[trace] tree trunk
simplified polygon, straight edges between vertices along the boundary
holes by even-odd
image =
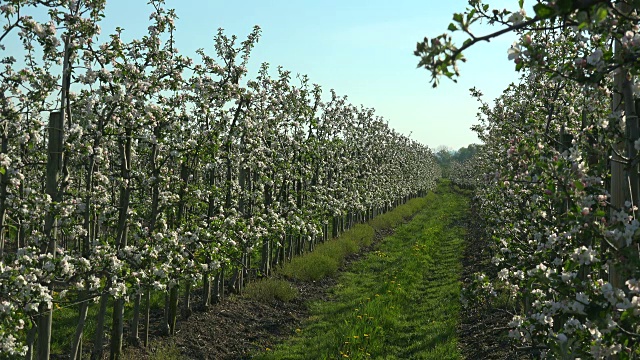
[[[35,322],[32,322],[32,325],[27,334],[26,342],[27,348],[27,352],[25,358],[25,360],[30,360],[34,359],[35,353],[34,345],[35,343],[37,330],[37,326]]]
[[[151,293],[151,289],[147,287],[145,294],[145,330],[143,335],[143,339],[144,347],[146,348],[148,347],[149,339],[150,316],[150,308],[151,304],[150,301]]]
[[[129,184],[132,164],[132,128],[128,127],[125,130],[125,138],[121,141],[120,148],[121,161],[120,166],[121,174],[123,181],[120,187],[118,226],[115,246],[118,250],[127,246],[128,238],[128,215],[131,191],[131,184]],[[112,323],[110,360],[120,359],[122,353],[124,320],[124,298],[119,298],[114,300]]]
[[[188,281],[185,287],[184,299],[183,310],[183,315],[185,319],[187,319],[191,316],[192,312],[191,305],[191,292],[192,284]]]
[[[83,301],[80,305],[79,309],[78,322],[72,343],[70,355],[70,360],[80,360],[82,356],[81,352],[81,348],[83,331],[86,320],[89,305],[87,301]],[[88,292],[83,291],[81,298],[85,298],[88,296]]]
[[[100,360],[102,359],[104,339],[105,323],[106,314],[108,299],[108,293],[103,293],[101,296],[99,310],[93,344],[94,344],[93,351],[92,350],[91,360]],[[110,288],[110,280],[106,286]]]
[[[152,236],[155,229],[156,224],[159,211],[159,195],[160,193],[159,188],[160,168],[157,163],[158,151],[157,143],[153,143],[151,150],[151,162],[152,174],[155,180],[152,185],[152,198],[151,209],[149,217],[149,235]],[[143,336],[144,347],[148,346],[150,327],[150,305],[151,287],[147,286],[145,294],[145,324]],[[161,135],[161,129],[159,125],[154,128],[154,135],[157,140]]]
[[[624,159],[618,154],[624,154],[626,149],[624,141],[614,145],[610,163],[611,171],[611,181],[610,185],[611,203],[610,217],[614,216],[615,209],[623,209],[625,201],[625,189],[628,185],[625,178]],[[614,73],[614,88],[612,100],[612,112],[623,111],[625,107],[623,96],[625,80],[626,70],[622,68]],[[621,278],[613,265],[609,270],[609,280],[614,287],[619,287]],[[620,56],[622,46],[619,41],[615,41],[614,48],[615,56]],[[630,10],[626,4],[621,4],[620,12],[626,13]],[[602,251],[606,252],[609,247],[607,243],[603,241],[602,246]]]
[[[221,267],[217,273],[214,278],[213,289],[212,302],[215,303],[219,303],[223,301],[224,291],[224,267],[225,266]]]
[[[62,193],[59,188],[59,182],[62,172],[64,144],[63,145],[64,122],[64,117],[62,112],[51,112],[49,121],[48,158],[47,165],[46,192],[51,198],[53,203],[60,203]],[[42,303],[39,307],[38,330],[38,360],[48,360],[50,356],[50,347],[52,323],[52,311],[47,304]],[[41,248],[41,252],[50,254],[55,258],[57,232],[54,228],[54,224],[56,220],[56,215],[53,207],[46,215],[45,222],[44,233],[48,240]],[[49,285],[49,291],[53,291],[52,285]]]
[[[5,231],[6,211],[7,187],[8,185],[6,169],[0,173],[0,259],[4,258],[5,238]],[[0,147],[0,152],[4,154],[8,152],[8,136],[7,131],[9,127],[5,126],[5,130],[2,135]],[[19,249],[20,245],[21,244],[17,244]]]
[[[135,296],[134,303],[134,308],[133,319],[131,324],[130,337],[130,342],[136,345],[139,343],[139,324],[140,320],[141,300],[142,295],[139,291]]]
[[[214,283],[213,285],[212,282],[211,273],[205,273],[203,276],[203,295],[202,304],[205,309],[209,308],[212,302],[212,287],[215,283],[215,278],[213,279]],[[207,219],[210,225],[213,218],[215,210],[215,197],[211,194],[208,199]],[[216,178],[215,169],[212,168],[209,172],[209,187],[212,191],[216,183]],[[212,260],[207,256],[208,264]],[[209,272],[213,269],[208,269]]]
[[[178,309],[179,287],[177,283],[169,290],[169,307],[168,312],[169,316],[168,320],[169,332],[170,335],[175,335],[176,326]]]
[[[202,306],[204,309],[208,309],[210,307],[211,303],[211,291],[212,287],[211,284],[211,278],[209,273],[205,273],[204,275],[203,273],[203,285]]]

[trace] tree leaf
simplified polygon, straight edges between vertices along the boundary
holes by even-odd
[[[534,11],[536,15],[537,16],[542,19],[550,18],[551,17],[555,14],[555,10],[551,7],[547,5],[542,3],[539,3],[534,6]]]
[[[467,14],[467,19],[466,19],[468,23],[471,19],[472,19],[476,12],[476,11],[477,10],[473,9]]]
[[[574,1],[572,0],[558,0],[556,3],[561,14],[566,14],[572,11],[574,6]]]
[[[601,22],[606,19],[609,13],[606,7],[602,6],[597,9],[595,19],[597,23]]]
[[[448,30],[453,32],[454,31],[458,30],[458,28],[454,23],[450,23],[448,27]]]

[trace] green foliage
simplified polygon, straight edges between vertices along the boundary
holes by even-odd
[[[293,258],[291,262],[285,264],[278,272],[280,274],[292,279],[307,281],[314,281],[329,276],[333,276],[348,255],[358,252],[362,245],[368,245],[372,243],[374,234],[373,229],[367,225],[358,225],[343,234],[339,237],[317,246],[313,252],[305,254],[302,256]]]
[[[475,144],[471,144],[466,147],[462,147],[455,152],[452,156],[452,160],[454,161],[463,162],[466,160],[470,159],[475,155],[477,154],[481,147],[481,145]]]
[[[376,230],[386,229],[392,227],[392,221],[394,220],[399,221],[398,217],[386,214],[382,214],[369,221],[370,226]]]
[[[315,281],[328,276],[333,276],[337,271],[340,263],[333,257],[318,253],[318,251],[314,251],[314,252],[304,256],[293,258],[291,262],[285,264],[279,273],[289,278],[306,281]]]
[[[543,19],[549,18],[555,14],[555,10],[551,7],[547,5],[542,3],[539,3],[534,6],[534,13],[535,11],[537,17]]]
[[[474,195],[474,190],[470,189],[466,189],[461,187],[457,185],[452,185],[452,188],[455,192],[465,196],[470,197]]]
[[[427,200],[433,196],[431,192],[430,194],[423,198],[410,199],[408,202],[397,207],[392,211],[380,215],[369,221],[369,224],[373,229],[378,230],[393,228],[407,220],[418,211],[425,206]]]
[[[340,239],[328,242],[322,246],[320,246],[313,252],[319,256],[325,256],[333,259],[341,264],[346,256],[357,252],[360,248],[359,243],[354,239],[347,237],[341,237]]]
[[[281,279],[269,278],[249,283],[244,290],[244,295],[249,298],[252,299],[265,302],[271,302],[275,300],[286,302],[293,300],[298,295],[298,291],[287,281]]]
[[[358,241],[361,246],[367,246],[371,245],[374,239],[375,231],[370,225],[366,224],[356,224],[355,226],[343,234],[344,237],[350,237]]]
[[[443,177],[448,177],[452,164],[456,163],[462,163],[470,159],[477,154],[481,147],[481,145],[475,144],[471,144],[466,147],[462,147],[457,150],[453,150],[449,148],[445,147],[439,147],[435,155],[437,161],[442,170]]]

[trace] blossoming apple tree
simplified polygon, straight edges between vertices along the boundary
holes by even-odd
[[[640,269],[637,214],[639,193],[638,160],[639,139],[635,77],[639,69],[636,61],[640,44],[638,6],[635,1],[537,1],[529,15],[520,0],[513,11],[493,9],[481,1],[470,0],[466,13],[455,14],[448,33],[418,43],[416,54],[421,58],[420,65],[431,71],[434,86],[442,75],[453,79],[460,74],[456,64],[464,59],[463,51],[476,43],[509,33],[519,38],[506,54],[523,75],[519,84],[510,86],[492,105],[481,103],[480,122],[475,128],[485,145],[478,161],[484,172],[483,185],[478,187],[478,196],[488,231],[495,241],[493,261],[495,272],[489,275],[477,274],[476,289],[488,294],[507,293],[515,299],[509,335],[520,345],[546,358],[636,358],[640,353]],[[498,31],[481,37],[472,31],[473,23],[484,21],[502,27]],[[460,48],[454,44],[450,32],[464,32],[469,37]],[[480,99],[481,94],[474,89],[473,94]]]

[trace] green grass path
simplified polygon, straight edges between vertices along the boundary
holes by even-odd
[[[376,249],[361,260],[351,265],[349,271],[341,274],[331,301],[311,303],[312,318],[289,341],[275,349],[270,349],[256,356],[257,359],[436,359],[461,359],[457,348],[456,327],[459,320],[460,275],[462,270],[461,259],[464,248],[464,230],[455,224],[466,214],[467,201],[463,196],[452,193],[447,183],[440,185],[435,193],[430,193],[425,207],[409,223],[399,226],[393,235],[381,242]]]

